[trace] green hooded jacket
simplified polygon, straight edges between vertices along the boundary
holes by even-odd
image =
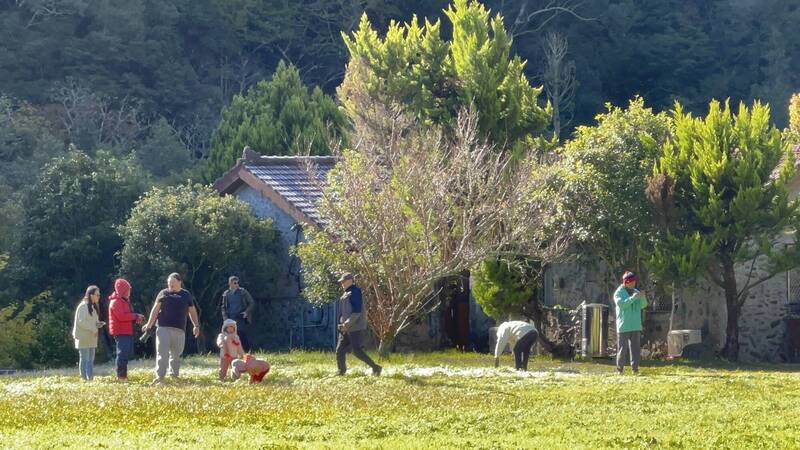
[[[620,285],[614,293],[614,300],[616,307],[616,325],[618,333],[637,331],[642,331],[642,316],[641,312],[647,307],[648,303],[645,295],[640,293],[639,289],[634,289],[634,294],[630,295],[623,285]]]

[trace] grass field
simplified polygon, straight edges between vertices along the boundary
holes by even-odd
[[[96,368],[101,374],[91,383],[80,382],[75,370],[61,370],[0,377],[0,448],[334,448],[536,448],[632,448],[748,448],[800,448],[800,366],[731,366],[720,364],[659,363],[643,367],[641,376],[617,376],[609,362],[582,363],[535,359],[528,374],[512,371],[510,356],[506,355],[501,369],[492,369],[490,356],[454,352],[396,355],[384,363],[384,377],[367,376],[367,368],[356,361],[347,377],[333,377],[335,366],[332,354],[295,352],[264,355],[275,367],[262,385],[250,386],[244,381],[221,383],[215,379],[216,358],[198,356],[184,361],[183,379],[150,387],[152,361],[136,361],[131,368],[131,383],[121,384],[111,380],[109,364]]]

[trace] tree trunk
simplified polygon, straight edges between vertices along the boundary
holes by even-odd
[[[721,352],[723,357],[732,361],[737,361],[739,356],[739,330],[738,323],[741,306],[738,300],[736,279],[734,266],[732,260],[727,259],[722,261],[723,269],[722,277],[727,311],[726,338],[725,344]]]
[[[379,343],[378,350],[379,357],[382,359],[388,357],[392,350],[393,345],[394,341],[394,336],[389,337],[385,337],[381,338]]]
[[[560,324],[556,323],[556,327],[555,334],[556,340],[550,340],[546,335],[542,324],[546,314],[538,300],[534,299],[531,303],[531,306],[529,318],[534,321],[534,324],[539,332],[538,339],[542,349],[556,358],[562,358],[574,356],[574,349],[570,343],[565,339],[568,337],[560,328]]]
[[[673,331],[674,321],[674,315],[676,307],[676,299],[675,284],[673,281],[672,285],[671,300],[671,307],[669,323],[669,332]]]

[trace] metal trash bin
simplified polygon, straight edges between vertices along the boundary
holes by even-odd
[[[609,306],[602,304],[584,304],[581,313],[581,327],[582,331],[581,350],[581,354],[583,358],[594,357],[607,357],[608,353],[607,342],[608,344]]]
[[[693,344],[702,343],[702,337],[701,330],[693,329],[688,329],[684,330],[673,330],[668,332],[667,340],[668,348],[668,357],[681,357],[683,352],[684,347]]]

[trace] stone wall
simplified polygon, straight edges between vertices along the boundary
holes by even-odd
[[[303,300],[300,294],[302,283],[299,270],[299,261],[288,253],[291,247],[304,237],[291,227],[295,224],[294,219],[251,187],[245,185],[235,193],[236,197],[251,205],[256,216],[273,219],[274,225],[280,234],[277,266],[278,270],[276,287],[270,292],[251,292],[258,304],[251,333],[254,344],[267,350],[286,350],[292,348],[323,349],[334,349],[336,336],[335,328],[336,321],[334,304],[318,308]]]
[[[787,275],[782,273],[752,289],[744,305],[740,318],[740,359],[745,362],[766,361],[777,362],[786,360],[785,340],[786,330],[785,319],[788,313],[787,290]],[[695,283],[677,292],[673,329],[700,329],[705,343],[718,350],[725,344],[727,314],[723,292],[720,287],[704,279],[700,279]],[[607,304],[611,307],[609,340],[611,346],[615,346],[614,317],[613,303],[610,299],[611,289],[605,287],[603,280],[603,266],[589,267],[574,263],[554,265],[546,277],[550,290],[545,296],[547,304],[559,304],[572,309],[582,302]],[[669,327],[669,312],[648,311],[646,315],[644,342],[665,341]],[[740,270],[741,278],[738,283],[744,283],[745,267]],[[800,272],[796,281],[800,283]]]

